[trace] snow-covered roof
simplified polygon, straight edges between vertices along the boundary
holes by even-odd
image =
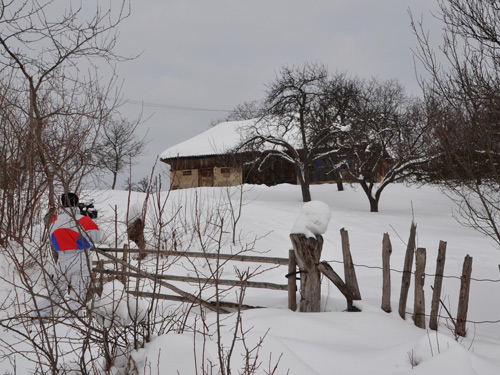
[[[253,124],[256,120],[247,120],[243,121],[239,121],[223,122],[203,132],[192,138],[166,149],[160,156],[161,159],[168,159],[180,157],[205,156],[212,155],[220,155],[226,153],[239,145],[241,141],[239,129],[247,126]]]

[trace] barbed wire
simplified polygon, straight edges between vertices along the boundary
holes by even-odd
[[[493,282],[495,283],[500,282],[500,279],[477,278],[470,277],[472,281],[481,282]],[[361,264],[352,264],[356,267],[372,269],[376,269],[383,270],[383,267],[379,266],[372,266]],[[461,280],[461,276],[446,275],[442,275],[443,278],[452,279],[456,279]],[[404,273],[408,271],[397,270],[399,269],[389,268],[390,271],[403,274]],[[343,264],[344,262],[343,261],[335,260],[326,260],[327,263],[334,263]],[[437,276],[436,274],[424,273],[425,276],[433,277]],[[411,274],[415,274],[415,272],[411,270]]]
[[[479,321],[466,319],[465,322],[475,324],[496,324],[500,323],[500,319],[498,320],[487,320]],[[453,318],[449,316],[438,314],[437,317],[442,319],[451,320],[453,321]],[[419,313],[416,315],[422,315],[426,317],[430,317],[430,314],[424,313]],[[411,311],[405,311],[406,314],[414,316],[413,315],[415,314]]]
[[[500,319],[496,320],[474,320],[466,319],[466,323],[477,324],[496,324],[500,323]],[[353,264],[353,266],[358,267],[364,268],[373,269],[383,270],[383,267],[377,266],[372,266],[361,264]],[[471,280],[482,282],[500,282],[500,279],[483,279],[471,278]],[[454,320],[449,316],[439,314],[438,315],[439,318],[449,320]],[[333,260],[327,260],[326,263],[334,263],[343,264],[343,261]],[[443,275],[443,278],[454,279],[461,279],[461,277],[455,276],[449,276]],[[406,271],[397,270],[397,269],[390,268],[390,271],[395,272],[402,274]],[[430,318],[430,314],[423,313],[419,313],[419,315],[423,315]],[[406,314],[414,315],[412,311],[406,311]],[[433,274],[429,274],[425,273],[426,276],[431,276],[433,277],[437,275]],[[410,274],[416,274],[413,270]]]

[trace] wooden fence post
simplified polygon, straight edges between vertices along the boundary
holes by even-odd
[[[459,297],[459,302],[457,316],[457,320],[456,324],[455,333],[460,336],[465,337],[466,335],[466,324],[468,308],[470,285],[471,276],[472,268],[472,262],[473,258],[467,255],[464,260],[463,269],[461,279],[461,285]]]
[[[297,265],[296,261],[295,252],[293,249],[289,250],[289,254],[288,277],[288,308],[293,311],[296,311],[297,307],[296,298],[296,293],[297,289],[296,282],[296,269]]]
[[[388,233],[384,233],[383,238],[382,256],[383,272],[383,285],[382,304],[381,306],[382,310],[388,313],[392,312],[391,303],[391,286],[390,263],[390,257],[392,253],[392,247],[389,235]]]
[[[441,241],[440,240],[438,254],[436,264],[436,269],[434,281],[433,294],[431,306],[431,310],[429,324],[429,328],[432,330],[437,330],[438,326],[438,316],[442,286],[442,282],[443,278],[445,262],[447,242]]]
[[[402,278],[402,282],[400,298],[399,305],[399,314],[403,320],[405,319],[407,299],[410,285],[411,281],[411,273],[414,255],[415,250],[416,226],[414,222],[412,222],[410,232],[405,258]]]
[[[309,238],[302,234],[291,234],[290,236],[295,252],[297,263],[301,272],[301,283],[300,290],[301,298],[299,306],[299,311],[304,312],[319,312],[321,305],[321,280],[320,273],[318,269],[318,265],[320,261],[323,242],[323,237],[317,234],[316,238]]]
[[[344,269],[345,277],[345,282],[349,288],[353,291],[354,296],[354,300],[361,300],[361,297],[354,267],[350,250],[350,247],[348,233],[343,227],[340,231],[341,235],[342,248],[343,252]]]
[[[426,248],[418,248],[416,252],[416,259],[415,282],[414,307],[414,312],[413,317],[414,323],[417,327],[425,329],[425,302],[424,289],[423,289],[425,281],[426,252]]]

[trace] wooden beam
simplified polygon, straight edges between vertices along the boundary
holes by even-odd
[[[429,324],[429,328],[432,330],[437,330],[438,326],[438,317],[443,278],[445,263],[446,251],[447,243],[440,240],[438,254],[436,264],[436,270],[434,280],[433,295],[431,305],[431,310]]]
[[[391,301],[391,285],[390,262],[390,257],[392,253],[392,247],[389,235],[388,233],[384,233],[383,238],[382,254],[383,276],[383,283],[382,302],[381,306],[382,310],[388,313],[392,312]]]
[[[426,248],[418,248],[416,252],[416,262],[415,279],[414,302],[414,312],[413,317],[414,323],[417,327],[425,329],[425,302],[424,289],[425,277],[426,255]]]
[[[240,286],[245,285],[246,287],[279,290],[288,290],[288,285],[282,284],[277,284],[265,282],[243,281],[237,280],[233,280],[209,278],[189,277],[185,276],[167,275],[153,275],[159,280],[166,280],[192,283],[205,284],[216,284],[230,286]],[[102,271],[98,269],[92,269],[96,272],[102,272],[106,274],[130,277],[135,278],[141,278],[141,275],[137,273],[103,269]]]
[[[289,251],[289,257],[288,276],[287,274],[288,280],[288,308],[293,311],[296,311],[297,307],[296,296],[297,289],[296,280],[296,274],[297,266],[296,261],[295,252],[293,249]]]
[[[345,278],[345,282],[354,293],[354,300],[361,300],[361,297],[355,270],[352,259],[348,234],[348,231],[343,228],[340,230],[341,236],[342,248],[343,254],[344,268]]]
[[[465,337],[466,335],[466,323],[468,311],[469,296],[470,286],[472,267],[472,262],[473,258],[467,255],[464,260],[463,269],[461,279],[461,285],[459,297],[459,303],[457,315],[457,319],[455,333],[460,336]]]
[[[297,234],[291,233],[290,237],[301,273],[300,293],[301,297],[299,308],[299,312],[319,312],[321,308],[321,276],[318,267],[320,261],[323,243],[323,238],[320,234],[315,237],[307,237],[303,234]]]
[[[403,270],[401,290],[400,296],[399,307],[399,314],[403,320],[405,319],[406,313],[406,309],[407,299],[411,281],[411,273],[413,262],[415,250],[416,242],[416,226],[414,222],[411,222],[410,234],[407,246],[404,264]]]
[[[210,259],[217,259],[234,261],[251,262],[284,265],[289,265],[289,259],[285,258],[258,256],[227,254],[196,252],[187,252],[167,250],[158,250],[146,249],[141,251],[137,249],[124,249],[102,248],[97,248],[103,252],[113,252],[117,253],[126,252],[130,254],[141,253],[158,255],[158,253],[162,256],[169,256],[186,257]]]
[[[322,261],[318,266],[318,270],[323,274],[331,281],[334,283],[334,284],[344,296],[347,301],[348,311],[358,311],[360,310],[353,305],[353,301],[355,296],[352,290],[341,278],[333,269],[329,263]]]
[[[103,256],[113,260],[117,263],[136,272],[143,277],[147,278],[154,281],[160,285],[165,287],[173,291],[183,297],[188,301],[192,303],[198,304],[207,308],[213,311],[223,313],[228,313],[228,311],[221,308],[214,307],[213,305],[189,293],[185,292],[177,287],[171,284],[159,279],[154,275],[144,271],[142,271],[138,268],[126,262],[121,259],[106,252],[99,248],[92,249],[99,254],[103,255]]]
[[[140,292],[128,290],[127,293],[132,294],[137,297],[155,298],[180,302],[190,302],[183,297],[175,295],[171,295],[159,293],[144,292]],[[247,305],[243,304],[241,305],[237,303],[222,301],[218,301],[219,306],[227,308],[236,309],[246,310],[251,309],[262,308],[264,307]],[[207,302],[215,307],[217,303],[213,301],[209,301]]]

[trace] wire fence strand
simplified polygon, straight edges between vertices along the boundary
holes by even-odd
[[[496,320],[473,320],[467,319],[466,322],[473,324],[496,324],[500,323],[500,319]],[[484,278],[480,279],[471,277],[471,281],[482,282],[489,282],[496,283],[500,282],[500,279],[492,279]],[[361,264],[352,264],[356,267],[371,269],[383,270],[383,267],[377,266],[373,266]],[[461,280],[460,276],[443,275],[442,277],[449,279],[456,279]],[[332,263],[343,264],[343,261],[335,260],[328,260],[325,262]],[[406,271],[390,268],[390,271],[402,274]],[[438,314],[438,317],[441,319],[451,320],[451,317]],[[435,274],[431,274],[425,273],[425,276],[433,277],[437,276]],[[406,311],[406,314],[412,315],[414,313],[410,311]],[[425,316],[430,318],[430,314],[423,314]],[[411,270],[411,274],[415,275],[415,272]]]
[[[491,282],[496,283],[500,282],[500,279],[479,278],[475,278],[471,277],[472,282],[473,281],[480,282]],[[376,269],[383,270],[383,267],[377,266],[373,266],[361,264],[352,264],[356,267],[372,269]],[[461,276],[445,275],[441,276],[444,278],[451,279],[456,279],[461,280]],[[343,261],[335,260],[328,260],[325,262],[330,263],[334,263],[343,264]],[[392,268],[390,268],[390,271],[402,274],[406,271],[404,271]],[[436,275],[437,274],[426,273],[425,272],[424,276],[435,277]],[[416,273],[413,271],[411,271],[411,275],[412,274]]]

